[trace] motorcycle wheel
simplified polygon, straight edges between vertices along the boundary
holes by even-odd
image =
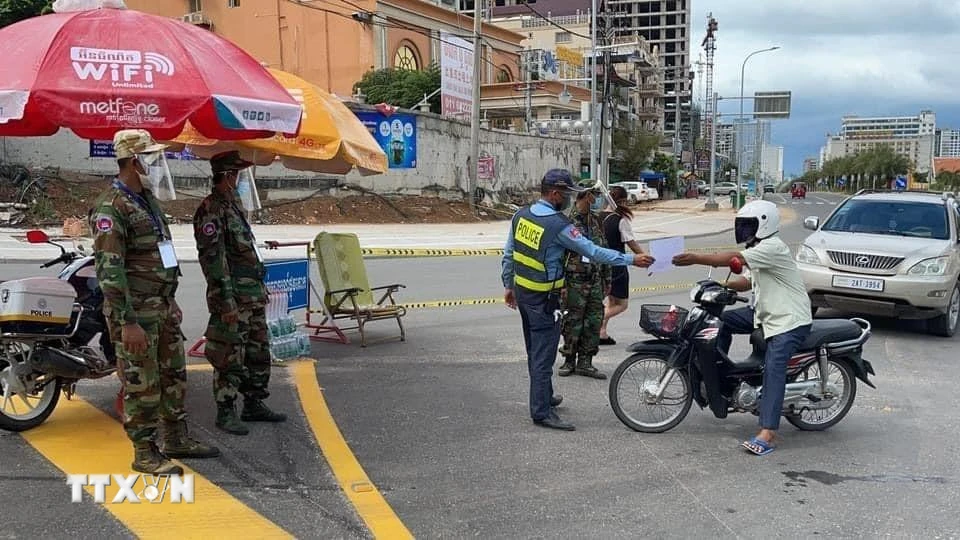
[[[854,372],[849,363],[841,359],[828,359],[828,383],[835,386],[839,386],[834,381],[837,377],[844,387],[836,405],[828,409],[810,410],[801,410],[799,414],[784,416],[789,422],[800,430],[809,431],[820,431],[825,430],[840,422],[850,410],[854,402],[857,390],[856,379]],[[803,372],[798,375],[794,382],[819,378],[819,364],[815,361]]]
[[[61,380],[57,378],[47,384],[40,390],[39,394],[26,391],[18,378],[14,377],[8,360],[0,357],[0,429],[15,432],[22,432],[38,426],[44,422],[52,413],[58,403],[61,387]]]
[[[619,420],[633,430],[646,433],[661,433],[676,427],[687,415],[692,403],[692,390],[686,371],[676,371],[664,392],[663,396],[658,400],[653,397],[668,369],[666,357],[652,353],[639,353],[629,357],[620,364],[612,375],[609,388],[609,399],[612,408]],[[638,413],[653,413],[660,410],[666,413],[663,418],[640,418],[638,414],[632,414],[624,408],[636,402]]]

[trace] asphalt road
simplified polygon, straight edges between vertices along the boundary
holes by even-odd
[[[315,344],[316,374],[329,410],[359,463],[404,525],[418,538],[548,538],[839,537],[956,537],[960,532],[957,503],[960,444],[956,439],[955,340],[925,335],[922,324],[874,319],[874,333],[863,354],[875,365],[877,391],[860,384],[855,406],[845,421],[823,433],[800,432],[785,423],[780,449],[761,459],[737,448],[756,428],[756,417],[738,414],[721,421],[696,407],[678,428],[660,435],[641,435],[624,428],[609,408],[606,382],[576,377],[554,379],[565,400],[560,412],[579,428],[571,434],[534,427],[527,414],[527,376],[518,314],[499,305],[412,309],[405,319],[407,342],[392,341],[397,326],[389,320],[368,325],[370,337],[388,339],[363,349],[356,345]],[[297,538],[353,538],[369,536],[361,515],[344,495],[309,426],[311,414],[300,409],[290,366],[275,368],[270,403],[292,415],[287,425],[258,426],[244,439],[215,431],[208,371],[190,371],[188,401],[192,434],[225,450],[223,459],[188,462],[200,474]],[[63,472],[35,449],[35,439],[0,431],[0,507],[5,517],[0,537],[55,536],[98,538],[131,536],[129,527],[91,500],[71,505]],[[499,263],[496,257],[367,261],[372,284],[405,283],[400,302],[500,296]],[[603,348],[595,364],[609,374],[625,356],[624,346],[643,337],[637,325],[640,302],[688,305],[687,288],[637,295],[627,313],[611,321],[610,333],[619,345]],[[185,312],[184,331],[191,340],[203,333],[205,310],[199,269],[187,265],[179,301]],[[799,222],[808,215],[826,216],[839,197],[810,193],[807,201],[773,200],[796,211],[797,219],[782,231],[787,243],[800,242],[806,235]],[[686,268],[662,276],[631,269],[631,287],[691,282],[707,274],[704,268]],[[111,379],[80,384],[80,397],[108,413],[118,385]],[[0,279],[42,274],[32,265],[2,265]],[[690,242],[693,246],[732,245],[732,233]],[[74,433],[57,412],[45,426],[50,432]],[[78,445],[107,444],[81,431],[74,434]],[[746,338],[735,342],[734,353],[747,354]],[[819,318],[838,315],[824,310]]]

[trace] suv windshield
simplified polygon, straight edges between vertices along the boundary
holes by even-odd
[[[839,208],[837,212],[824,224],[822,230],[829,231],[847,232],[930,238],[944,240],[950,240],[949,222],[946,210],[942,204],[919,202],[887,201],[858,199],[852,199]]]

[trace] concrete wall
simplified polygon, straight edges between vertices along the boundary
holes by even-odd
[[[453,121],[433,114],[417,112],[417,167],[413,169],[389,169],[386,174],[364,177],[354,172],[340,178],[288,170],[279,165],[257,168],[258,183],[270,188],[315,189],[340,183],[355,184],[382,194],[439,195],[453,197],[462,196],[468,184],[468,166],[470,155],[470,127],[468,123]],[[550,168],[559,167],[578,172],[582,145],[576,140],[524,135],[506,131],[481,129],[481,150],[495,160],[493,179],[481,179],[478,184],[488,195],[507,195],[536,188],[544,172]],[[116,172],[115,163],[111,158],[90,158],[88,141],[77,137],[68,130],[62,130],[54,136],[39,138],[0,138],[0,159],[31,167],[54,167],[86,174],[111,175]],[[206,161],[168,160],[176,183],[183,187],[195,187],[206,182],[210,167]]]

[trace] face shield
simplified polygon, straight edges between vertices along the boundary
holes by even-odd
[[[253,170],[253,167],[249,167],[238,171],[236,190],[236,195],[244,209],[248,212],[259,211],[262,207],[256,186]]]
[[[759,220],[755,217],[737,217],[735,220],[735,239],[737,244],[742,244],[752,241],[756,236],[759,226]]]
[[[141,179],[142,183],[149,189],[157,200],[162,201],[169,201],[176,200],[176,194],[172,178],[165,155],[163,151],[138,154],[137,159],[143,167],[146,173]]]
[[[596,190],[597,196],[597,201],[594,205],[599,205],[601,210],[606,206],[612,210],[617,208],[617,205],[606,186],[602,182],[598,180],[593,189]]]

